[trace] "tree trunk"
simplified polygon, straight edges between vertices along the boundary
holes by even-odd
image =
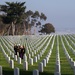
[[[27,34],[30,35],[30,25],[28,24]]]
[[[15,26],[13,22],[12,23],[12,33],[13,37],[15,33]]]
[[[24,31],[23,33],[25,36],[26,32],[26,28],[25,23],[23,23],[24,27]]]
[[[0,36],[3,36],[4,35],[4,31],[3,29],[0,33]]]
[[[11,24],[8,29],[7,35],[9,35],[10,34]]]

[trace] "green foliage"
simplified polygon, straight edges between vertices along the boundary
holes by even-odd
[[[33,15],[32,14],[32,18],[38,18],[40,15],[38,11],[35,11]]]
[[[20,2],[13,3],[15,2],[13,2],[9,3],[11,2],[6,2],[6,5],[1,5],[1,11],[2,11],[6,14],[2,16],[3,22],[6,23],[15,22],[15,23],[19,22],[21,19],[20,19],[24,12],[25,12],[26,6],[24,6],[25,2],[20,3]],[[19,21],[18,21],[18,20],[19,20]]]
[[[49,23],[47,23],[44,25],[43,26],[39,32],[49,34],[52,32],[55,32],[55,29],[53,25]]]
[[[41,13],[40,19],[45,20],[48,18],[44,15],[46,14]]]
[[[5,24],[11,24],[9,25],[13,24],[9,30],[9,32],[11,28],[12,29],[12,34],[13,34],[17,31],[13,31],[14,30],[18,30],[18,27],[22,27],[24,29],[22,29],[25,33],[25,30],[30,30],[32,26],[36,26],[37,27],[38,26],[43,28],[42,29],[40,32],[48,34],[48,33],[55,32],[55,31],[54,27],[50,25],[51,26],[44,26],[42,27],[42,25],[41,21],[43,20],[44,22],[47,18],[46,15],[43,13],[40,14],[39,11],[37,11],[33,12],[32,10],[24,11],[26,10],[26,6],[24,6],[25,4],[25,2],[6,2],[6,4],[4,5],[0,5],[0,11],[3,13],[1,17],[2,18],[1,21]],[[16,29],[17,24],[18,26],[17,28]],[[12,26],[15,25],[15,27]],[[21,26],[18,25],[23,25]]]
[[[26,15],[29,16],[33,15],[33,11],[30,10],[26,12]]]

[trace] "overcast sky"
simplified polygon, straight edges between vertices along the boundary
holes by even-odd
[[[43,12],[47,17],[47,21],[45,22],[49,22],[53,24],[57,32],[58,31],[64,31],[62,30],[67,31],[75,31],[75,0],[4,0],[0,0],[0,4],[3,4],[7,1],[12,1],[10,2],[14,1],[23,2],[25,1],[27,3],[25,5],[27,6],[27,10],[31,10],[34,11],[38,10],[39,12]]]

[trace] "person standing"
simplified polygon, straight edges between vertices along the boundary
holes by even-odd
[[[25,53],[25,47],[23,46],[21,46],[21,56],[22,60]]]
[[[16,45],[14,45],[15,56],[16,54],[17,56],[17,50],[18,46]]]

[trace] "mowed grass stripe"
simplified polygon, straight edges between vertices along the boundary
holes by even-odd
[[[54,75],[55,69],[56,57],[56,36],[55,38],[54,45],[52,50],[52,54],[51,55],[48,63],[46,67],[44,67],[44,72],[39,74],[42,75],[47,75],[45,74],[50,75]],[[52,42],[54,39],[53,37]],[[52,43],[51,42],[51,44],[52,44]]]
[[[3,71],[3,75],[13,75],[13,69],[10,68],[9,64],[6,60],[0,48],[0,66],[2,66]]]
[[[63,38],[63,41],[66,48],[68,52],[71,57],[71,59],[72,57],[75,62],[75,56],[72,51],[69,47],[65,40],[64,36]]]
[[[1,39],[0,41],[3,48],[8,55],[9,55],[9,51],[8,53],[6,46],[4,45],[4,41]]]
[[[73,72],[73,70],[70,65],[67,59],[63,49],[62,43],[60,37],[59,38],[59,49],[60,59],[61,71],[61,75],[74,75]],[[62,36],[62,38],[63,38],[63,37]],[[66,44],[66,43],[65,42],[65,44]]]
[[[62,75],[75,75],[73,74],[73,70],[72,69],[66,58],[63,48],[62,48],[62,44],[59,36],[59,52],[60,52],[59,54],[60,54],[60,59],[61,61],[60,61],[61,63],[60,64],[61,64],[61,73]],[[57,49],[57,42],[56,41],[57,41],[57,37],[55,37],[54,46],[53,47],[52,53],[49,62],[46,67],[44,67],[44,72],[43,73],[40,73],[40,75],[54,75],[54,72],[55,72],[55,64],[56,64],[56,49]],[[51,45],[52,44],[53,38],[51,39],[51,41],[45,53],[44,54],[41,58],[37,63],[34,63],[34,65],[32,66],[31,65],[28,65],[29,66],[29,70],[28,71],[26,71],[23,69],[23,64],[20,65],[20,64],[17,63],[17,62],[14,62],[15,63],[15,67],[19,67],[20,68],[20,75],[32,75],[32,72],[34,69],[38,69],[38,64],[39,64],[39,62],[41,62],[44,59],[49,51],[49,49],[50,49]],[[4,65],[4,69],[3,69],[4,74],[3,75],[13,75],[14,72],[13,72],[13,69],[12,69],[9,67],[9,65],[4,57],[4,59],[2,59],[4,56],[2,55],[3,53],[0,51],[0,57],[1,59],[0,59],[0,66],[2,64]],[[6,63],[3,64],[1,61],[3,61],[4,60]],[[44,46],[46,45],[49,39],[47,40],[47,42],[44,44]],[[66,42],[63,43],[66,44]],[[41,48],[41,51],[43,48]],[[3,56],[2,58],[1,56]],[[8,64],[7,66],[6,64]],[[37,53],[37,54],[39,54]],[[65,40],[64,40],[65,41]],[[49,47],[50,46],[50,47]],[[67,48],[67,47],[66,47]],[[70,50],[69,51],[70,51]],[[72,52],[71,52],[72,53]],[[6,66],[5,66],[6,65]]]
[[[72,39],[67,35],[68,36],[65,36],[69,44],[70,44],[73,49],[75,49],[75,47],[72,43],[72,41],[71,43]],[[69,37],[69,38],[68,38],[68,37]],[[70,38],[70,40],[69,39]]]
[[[28,65],[30,66],[29,69],[30,70],[38,69],[38,66],[41,61],[42,63],[42,61],[46,56],[48,53],[50,49],[50,47],[48,47],[52,44],[50,43],[45,52],[40,59],[41,60],[39,60],[35,63],[34,63],[33,67],[32,65]],[[46,43],[44,45],[41,50],[45,47],[49,39],[48,39]],[[39,53],[38,52],[38,54],[39,54]],[[36,56],[37,56],[37,55],[36,54]]]

